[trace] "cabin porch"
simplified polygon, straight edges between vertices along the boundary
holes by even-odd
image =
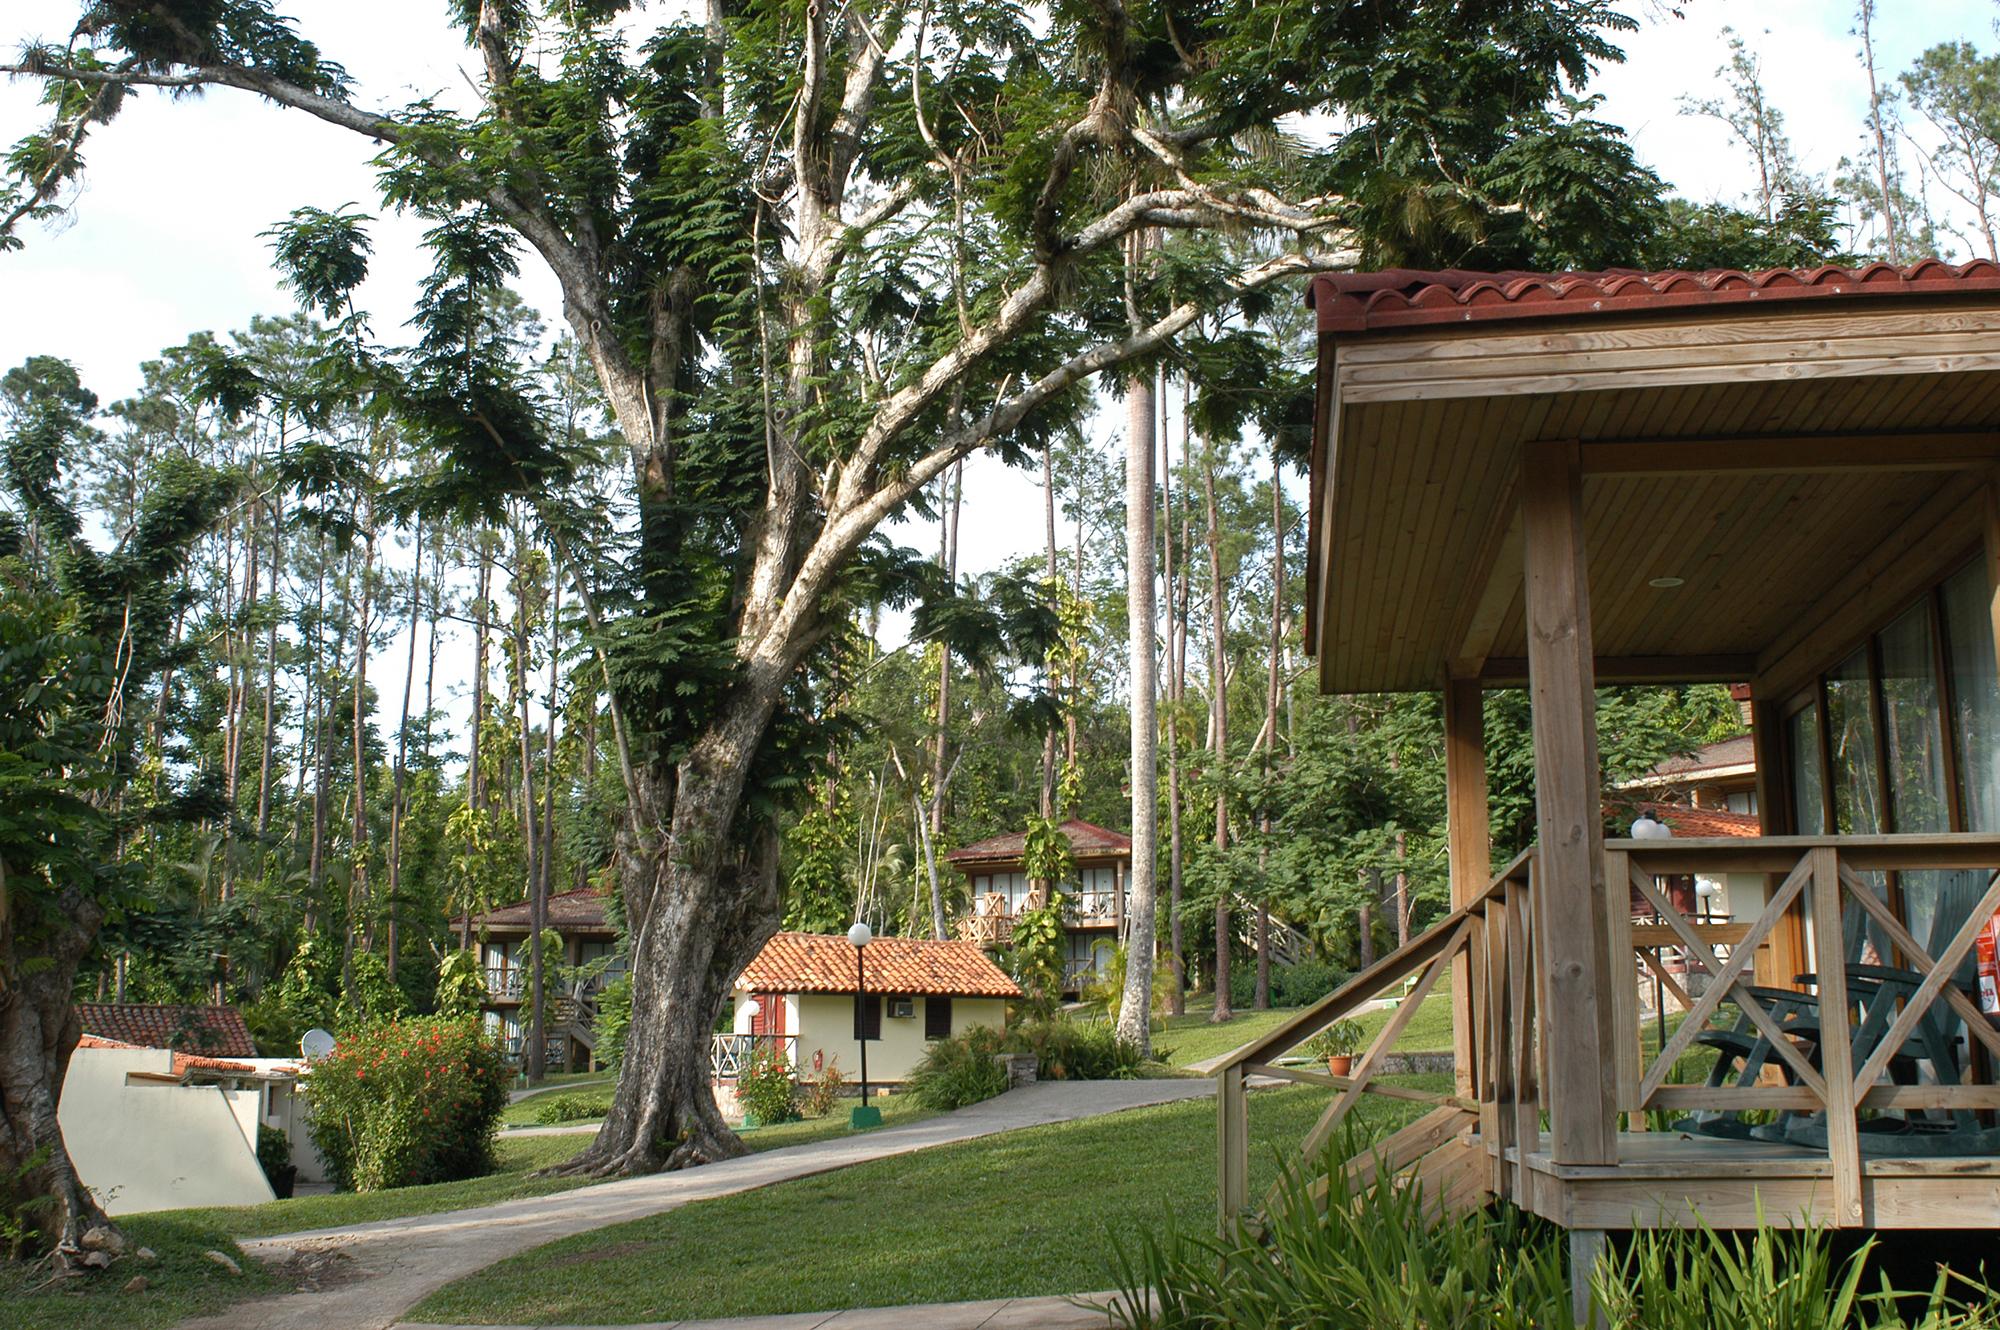
[[[1303,1152],[1315,1165],[1363,1094],[1429,1099],[1432,1112],[1345,1165],[1351,1174],[1389,1167],[1451,1210],[1503,1197],[1566,1226],[1586,1257],[1606,1230],[1701,1221],[1717,1227],[1808,1221],[1845,1228],[2000,1227],[2000,1033],[1979,1006],[1975,950],[2000,895],[2000,267],[1927,265],[1862,273],[1509,275],[1392,273],[1323,276],[1313,289],[1321,328],[1306,626],[1325,692],[1442,691],[1453,911],[1430,930],[1270,1036],[1237,1051],[1218,1073],[1219,1199],[1225,1217],[1249,1210],[1245,1086],[1258,1076],[1323,1085],[1334,1094]],[[1749,683],[1763,836],[1753,839],[1608,839],[1595,690],[1606,684]],[[1376,1079],[1403,1025],[1394,1018],[1345,1078],[1300,1065],[1288,1051],[1381,992],[1416,980],[1407,1011],[1450,975],[1458,1078],[1453,1093],[1429,1096]],[[1535,753],[1534,846],[1493,874],[1483,690],[1526,687]],[[1729,876],[1735,917],[1715,921],[1669,887],[1690,875]],[[1681,1014],[1641,1014],[1641,984],[1672,991]]]

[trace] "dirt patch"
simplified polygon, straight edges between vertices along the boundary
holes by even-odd
[[[268,1263],[267,1267],[275,1276],[300,1292],[316,1292],[349,1284],[363,1278],[365,1274],[349,1254],[337,1244],[295,1247],[284,1259]]]

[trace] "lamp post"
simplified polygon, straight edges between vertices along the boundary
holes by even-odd
[[[872,931],[864,921],[856,921],[848,931],[847,938],[856,951],[857,963],[857,986],[855,1004],[855,1021],[857,1041],[860,1049],[860,1090],[861,1104],[851,1111],[850,1128],[858,1129],[879,1126],[882,1120],[880,1110],[869,1102],[869,1091],[866,1052],[868,1036],[865,977],[865,948],[872,939]]]
[[[1661,820],[1654,818],[1650,812],[1642,812],[1640,816],[1631,826],[1630,835],[1633,840],[1661,840],[1671,838],[1673,833],[1670,826]],[[1661,1048],[1665,1047],[1669,1037],[1666,1016],[1664,1009],[1665,993],[1664,981],[1659,972],[1655,969],[1655,1005],[1657,1029]],[[1660,953],[1654,953],[1657,964],[1663,967],[1665,962]]]

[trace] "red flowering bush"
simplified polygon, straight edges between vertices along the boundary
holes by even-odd
[[[306,1082],[310,1136],[327,1164],[329,1179],[342,1190],[370,1191],[480,1176],[492,1170],[494,1139],[506,1101],[507,1072],[500,1043],[481,1029],[476,1018],[428,1017],[386,1022],[344,1035],[333,1052],[312,1062]]]

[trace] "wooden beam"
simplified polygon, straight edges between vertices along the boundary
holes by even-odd
[[[1989,616],[1995,642],[1996,656],[2000,658],[2000,475],[1988,471],[1981,486],[1981,535],[1989,586]]]
[[[1335,532],[1332,517],[1336,481],[1340,404],[1337,386],[1337,351],[1333,338],[1322,336],[1319,341],[1313,442],[1309,478],[1306,578],[1302,639],[1307,653],[1320,655],[1323,669],[1327,654],[1319,650],[1319,639],[1330,623],[1330,569]]]
[[[1713,654],[1686,656],[1640,656],[1604,657],[1593,661],[1593,672],[1596,684],[1743,683],[1756,671],[1757,657],[1744,654]],[[1480,673],[1480,682],[1486,687],[1519,687],[1529,682],[1529,660],[1521,657],[1495,657],[1488,659]]]
[[[1864,641],[1868,635],[1972,553],[1981,540],[1984,489],[1991,483],[1978,476],[1952,476],[1878,547],[1834,583],[1811,611],[1797,617],[1791,630],[1760,652],[1752,683],[1755,695],[1780,701]]]
[[[1817,848],[1808,853],[1812,879],[1813,927],[1821,1028],[1841,1031],[1839,1036],[1820,1039],[1819,1046],[1826,1090],[1825,1117],[1833,1179],[1835,1227],[1856,1227],[1866,1222],[1852,1042],[1846,1035],[1849,1010],[1842,928],[1843,905],[1838,852],[1831,848]]]
[[[1587,476],[1678,477],[1704,474],[1793,474],[1858,471],[1983,470],[2000,461],[2000,434],[1985,430],[1673,439],[1669,438],[1581,444],[1581,468]]]
[[[1576,444],[1530,444],[1524,455],[1522,503],[1538,833],[1536,927],[1548,998],[1543,1014],[1548,1070],[1542,1096],[1552,1119],[1551,1155],[1558,1164],[1611,1164],[1617,1162],[1613,1001],[1609,986],[1609,926],[1606,899],[1591,623],[1582,534],[1581,476]]]
[[[1478,679],[1449,679],[1444,694],[1444,727],[1448,865],[1452,908],[1457,909],[1470,904],[1490,880],[1491,840],[1482,692]],[[1473,943],[1453,958],[1451,997],[1456,1086],[1460,1095],[1472,1094],[1477,1050],[1473,978],[1483,946],[1483,935],[1475,935]]]
[[[1453,654],[1448,668],[1452,678],[1479,676],[1513,602],[1522,590],[1522,531],[1517,493],[1509,491],[1501,501],[1468,569],[1464,584],[1479,590],[1457,607],[1446,640]]]

